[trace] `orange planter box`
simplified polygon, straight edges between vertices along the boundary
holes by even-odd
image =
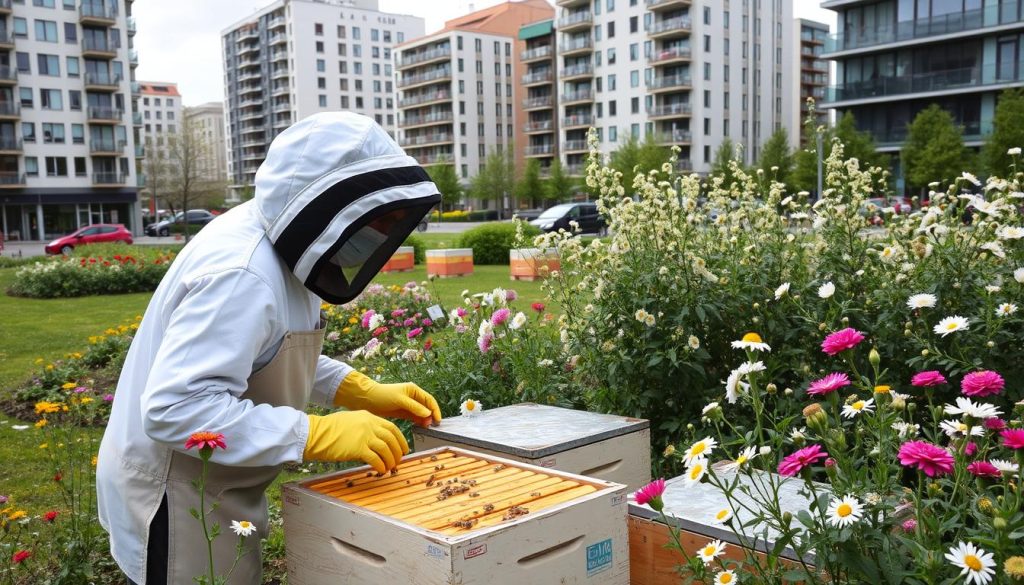
[[[544,250],[537,248],[510,249],[510,274],[512,280],[524,280],[531,281],[545,277],[554,271],[560,270],[560,259],[555,249]]]
[[[390,272],[404,272],[413,270],[415,262],[414,247],[400,247],[391,257],[386,264],[382,267],[381,272],[389,273]]]
[[[450,249],[428,250],[426,254],[427,273],[428,277],[435,276],[443,278],[473,274],[473,249],[466,248],[464,249]]]

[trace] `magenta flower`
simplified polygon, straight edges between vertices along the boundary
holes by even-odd
[[[491,325],[498,326],[504,323],[509,319],[511,312],[508,308],[502,308],[497,310],[492,314],[491,319]]]
[[[432,319],[427,318],[422,320],[422,324],[423,326],[428,327],[432,325],[433,323]]]
[[[824,459],[828,457],[828,453],[824,451],[820,445],[814,444],[799,450],[783,459],[778,466],[778,471],[780,475],[787,476],[794,476],[807,466],[816,463],[819,459]]]
[[[985,370],[986,371],[973,372],[965,375],[961,383],[961,390],[964,395],[972,397],[984,397],[1001,393],[1005,385],[1004,379],[997,372]]]
[[[986,429],[994,431],[1000,431],[1008,427],[1004,421],[997,417],[992,417],[985,420],[983,424]]]
[[[103,396],[102,399],[105,402],[112,402],[114,399],[114,395],[108,393]]]
[[[823,396],[831,393],[843,387],[850,385],[850,380],[847,374],[843,373],[831,373],[822,378],[811,383],[807,391],[807,395],[818,396]]]
[[[402,317],[406,314],[407,310],[405,309],[397,309],[393,311],[392,311],[391,315],[392,317],[397,319]]]
[[[916,530],[917,526],[917,522],[915,518],[910,518],[902,523],[902,528],[904,532],[908,533],[912,533]]]
[[[948,474],[953,471],[954,461],[953,456],[946,450],[936,445],[922,441],[909,441],[900,446],[898,455],[901,464],[908,467],[914,467],[931,477]]]
[[[461,318],[463,318],[468,314],[465,308],[463,307],[457,307],[455,310],[456,315]]]
[[[663,510],[663,503],[661,497],[666,489],[666,484],[664,479],[657,479],[637,491],[635,495],[635,500],[638,505],[648,505],[657,512]]]
[[[418,336],[423,332],[423,328],[422,327],[418,327],[411,330],[407,333],[407,337],[408,339],[412,339]]]
[[[493,341],[493,335],[489,334],[478,337],[478,347],[481,353],[486,354],[491,348]]]
[[[1024,449],[1024,429],[1005,429],[1000,432],[1002,439],[1002,444],[1007,447],[1014,449]]]
[[[975,442],[971,441],[966,444],[964,448],[964,454],[967,456],[972,456],[976,454],[978,450],[978,446]]]
[[[864,335],[852,328],[848,328],[829,334],[821,344],[823,352],[831,356],[833,356],[843,351],[851,349],[864,340]]]
[[[943,375],[938,371],[924,371],[916,374],[912,377],[911,384],[917,387],[929,387],[948,383]]]
[[[362,328],[367,329],[370,327],[370,321],[376,313],[374,310],[368,310],[362,315],[361,324]]]
[[[465,333],[468,329],[469,328],[465,325],[462,324],[456,325],[455,329],[456,333]]]
[[[1001,478],[1001,471],[992,464],[986,461],[977,461],[970,463],[967,467],[967,471],[977,477]]]
[[[89,390],[88,388],[81,386],[77,386],[79,387],[74,388],[73,392],[77,394],[88,392]]]
[[[9,497],[5,495],[0,495],[0,505],[6,504],[9,500]]]
[[[405,327],[410,327],[416,324],[416,320],[412,318],[411,318],[404,320],[403,325]]]
[[[505,297],[506,302],[512,302],[516,300],[518,296],[515,290],[509,289],[505,292]]]
[[[206,431],[200,431],[191,434],[184,445],[186,450],[197,447],[201,450],[206,449],[213,449],[217,448],[226,449],[225,438],[223,434]]]

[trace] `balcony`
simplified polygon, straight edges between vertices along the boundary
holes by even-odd
[[[256,149],[258,150],[254,150],[243,152],[242,156],[242,160],[245,161],[261,160],[265,158],[266,154],[264,151]]]
[[[578,163],[571,163],[563,166],[564,171],[566,175],[576,177],[584,175],[586,171],[586,166],[582,164]]]
[[[5,16],[11,14],[12,10],[12,0],[0,0],[0,16]]]
[[[236,52],[243,62],[248,62],[258,58],[260,47],[259,42],[248,44],[242,45]]]
[[[0,119],[16,119],[20,118],[20,103],[13,101],[0,101]]]
[[[273,96],[278,96],[287,95],[290,93],[290,89],[287,83],[280,83],[282,84],[275,83],[272,89],[271,94]]]
[[[426,134],[409,137],[410,136],[403,137],[400,141],[400,145],[404,147],[423,147],[431,145],[450,143],[454,142],[454,134],[450,133],[431,133]]]
[[[670,48],[666,48],[660,51],[655,51],[649,56],[647,60],[650,65],[659,66],[689,62],[691,58],[691,49],[688,47],[674,47]]]
[[[122,121],[123,110],[110,107],[90,106],[87,113],[89,122],[97,124],[116,124]]]
[[[252,125],[245,125],[241,127],[240,132],[243,135],[264,134],[266,128],[261,124],[256,124]]]
[[[22,140],[19,138],[4,136],[0,138],[0,154],[19,154],[23,151]]]
[[[116,172],[94,172],[92,176],[93,185],[102,186],[124,185],[127,179],[127,174]]]
[[[278,28],[282,28],[286,26],[286,21],[284,15],[273,16],[267,23],[267,27],[271,30],[274,30]]]
[[[401,99],[398,104],[399,108],[407,108],[420,106],[447,101],[451,100],[451,95],[450,91],[445,90],[435,92],[421,93]]]
[[[264,103],[262,99],[257,99],[249,98],[247,99],[243,99],[239,101],[237,107],[241,109],[251,107],[262,107],[263,103]]]
[[[557,20],[556,29],[561,32],[568,33],[578,30],[587,29],[593,25],[593,14],[588,10],[574,13]]]
[[[0,49],[5,50],[12,50],[15,46],[15,41],[13,35],[9,32],[3,29],[0,33]]]
[[[593,42],[589,35],[586,35],[560,44],[559,51],[561,55],[566,56],[591,52],[593,49]]]
[[[130,85],[132,95],[137,96],[141,95],[141,87],[140,83],[136,81],[132,81]]]
[[[114,59],[117,55],[117,48],[105,38],[83,37],[81,43],[83,57],[91,58]]]
[[[277,49],[270,54],[270,58],[271,62],[281,61],[287,59],[287,49]]]
[[[137,50],[133,49],[129,49],[128,54],[129,67],[138,67],[138,54]]]
[[[537,48],[522,51],[520,57],[521,62],[525,63],[547,59],[549,59],[554,55],[553,46],[551,45],[545,45]]]
[[[554,104],[554,95],[546,95],[548,96],[543,96],[524,99],[522,103],[523,109],[526,111],[546,109],[550,109]]]
[[[449,123],[453,121],[453,112],[449,111],[440,111],[418,116],[405,116],[399,123],[399,128],[410,128],[420,126],[427,126],[436,124]]]
[[[126,146],[126,141],[122,140],[116,140],[112,139],[95,139],[90,141],[90,154],[100,156],[119,156],[123,153]]]
[[[258,95],[262,93],[263,85],[256,83],[258,84],[245,84],[240,86],[238,91],[240,96],[253,95]]]
[[[679,158],[676,162],[674,166],[675,170],[685,172],[693,170],[693,164],[691,159]]]
[[[135,158],[145,158],[145,148],[143,144],[137,142],[134,146],[135,154]]]
[[[691,2],[688,0],[646,0],[647,9],[653,12],[685,8],[689,6]]]
[[[555,152],[555,146],[552,142],[547,144],[544,144],[527,146],[524,150],[524,155],[527,157],[533,157],[552,156]]]
[[[411,51],[403,52],[402,57],[397,66],[399,70],[436,61],[446,61],[450,60],[451,54],[451,49],[449,44],[444,46],[424,51],[413,52]]]
[[[250,69],[239,73],[237,79],[236,77],[237,82],[242,83],[260,80],[262,77],[261,71],[257,69]],[[285,75],[287,75],[287,69],[284,69]],[[276,70],[273,76],[277,76]]]
[[[109,26],[116,25],[118,16],[116,8],[116,3],[109,3],[104,2],[92,3],[85,1],[80,5],[79,12],[79,22],[84,25]]]
[[[588,128],[593,124],[594,118],[591,114],[579,114],[577,115],[569,116],[563,119],[562,128],[566,130],[576,128]]]
[[[239,31],[236,40],[238,44],[251,41],[259,41],[259,28],[254,24],[250,24],[248,27]]]
[[[554,130],[554,120],[542,120],[540,121],[532,121],[525,124],[523,128],[524,133],[529,134],[533,134],[548,133]]]
[[[691,19],[687,16],[683,16],[661,21],[657,21],[650,25],[647,32],[649,37],[654,39],[679,37],[688,35],[692,27]]]
[[[84,83],[86,91],[102,91],[113,92],[119,89],[122,79],[121,75],[114,75],[103,73],[87,73],[84,74]]]
[[[127,21],[126,29],[128,36],[136,36],[137,30],[136,21],[134,17],[127,17],[126,21]]]
[[[654,142],[660,145],[668,145],[689,144],[692,140],[691,132],[687,130],[675,130],[667,132],[662,132],[654,134]]]
[[[594,69],[592,65],[588,63],[570,66],[565,68],[560,71],[559,76],[561,81],[569,81],[574,79],[587,78],[592,77]]]
[[[556,0],[555,4],[560,7],[564,7],[569,8],[579,6],[589,5],[591,0]]]
[[[595,99],[592,90],[588,89],[567,93],[562,95],[561,102],[562,105],[591,102]]]
[[[274,103],[272,107],[272,111],[276,113],[283,112],[290,112],[291,108],[290,102],[286,100],[278,103]]]
[[[259,108],[260,109],[254,109],[241,113],[237,118],[239,122],[251,120],[261,119],[265,116],[263,109]]]
[[[26,175],[13,171],[4,171],[0,173],[0,188],[21,187],[26,184]]]
[[[802,62],[801,64],[801,68],[804,72],[828,74],[829,72],[829,68],[827,63],[822,61],[816,61],[812,63]]]
[[[524,87],[548,84],[554,80],[553,70],[549,68],[548,69],[544,69],[537,72],[525,75],[521,78],[521,82]]]
[[[283,33],[278,33],[274,34],[271,34],[268,40],[269,46],[275,46],[281,44],[285,44],[287,41],[287,34]]]
[[[671,91],[676,91],[682,89],[689,89],[691,85],[691,78],[689,74],[678,74],[674,75],[656,77],[652,78],[648,84],[648,89],[653,93]]]
[[[18,76],[17,75],[17,69],[7,66],[0,66],[0,86],[13,85],[17,83]]]
[[[659,119],[685,117],[689,117],[693,111],[690,103],[676,103],[672,104],[665,104],[647,108],[648,117],[653,120]]]
[[[834,85],[827,88],[825,100],[832,108],[835,103],[856,100],[883,101],[891,96],[945,92],[952,93],[965,93],[986,88],[994,88],[1002,86],[1019,86],[1024,79],[1024,71],[1017,67],[997,67],[997,64],[988,64],[983,66],[914,74],[907,74],[897,77],[884,77],[861,82]]]
[[[410,75],[402,77],[398,81],[397,87],[405,89],[428,84],[450,81],[452,76],[450,67],[443,67],[438,69],[414,75]]]
[[[135,111],[132,115],[133,126],[143,126],[143,119],[141,111]]]
[[[563,143],[563,152],[568,154],[573,153],[588,152],[589,150],[587,140],[583,139],[584,140],[568,140]]]
[[[418,156],[416,159],[421,166],[425,166],[441,164],[451,164],[454,160],[452,155],[450,153],[446,154],[435,154]]]

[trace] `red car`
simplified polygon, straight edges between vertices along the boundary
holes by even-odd
[[[75,247],[94,243],[123,242],[133,244],[132,234],[121,224],[93,224],[84,227],[66,236],[56,239],[45,246],[45,253],[50,255],[61,254],[68,255]]]

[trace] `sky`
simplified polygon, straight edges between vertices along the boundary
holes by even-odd
[[[138,30],[135,41],[140,63],[136,71],[137,80],[177,82],[186,107],[212,101],[223,101],[224,88],[220,38],[221,31],[269,4],[272,0],[136,0],[132,7]],[[444,21],[472,11],[496,4],[504,0],[380,0],[381,11],[424,16],[428,33],[441,28]],[[796,16],[835,24],[835,13],[819,8],[817,0],[794,0]]]

